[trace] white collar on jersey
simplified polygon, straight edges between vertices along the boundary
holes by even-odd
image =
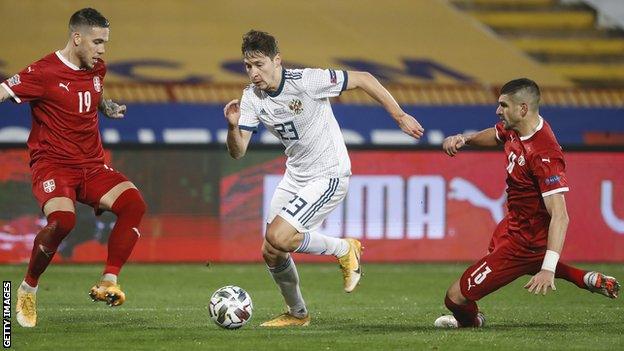
[[[59,59],[64,64],[73,70],[78,71],[76,70],[80,70],[80,68],[72,63],[63,56],[60,52],[60,50],[55,52],[57,53],[56,54]]]
[[[533,132],[529,135],[525,136],[521,136],[520,139],[521,141],[525,141],[529,139],[540,130],[542,129],[544,120],[543,119],[542,117],[538,115],[539,119],[538,125],[537,126]]]

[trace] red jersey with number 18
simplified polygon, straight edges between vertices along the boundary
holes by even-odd
[[[542,198],[556,193],[565,192],[569,190],[565,173],[565,163],[562,151],[549,124],[539,116],[539,122],[533,134],[521,137],[513,130],[505,130],[502,122],[496,123],[496,138],[504,144],[505,153],[507,157],[507,201],[508,213],[506,218],[507,222],[507,231],[513,240],[525,247],[541,250],[546,248],[550,217]]]
[[[22,71],[0,84],[2,88],[6,89],[17,103],[30,102],[32,115],[32,128],[27,142],[30,152],[31,166],[36,163],[47,163],[78,167],[87,167],[104,164],[104,154],[98,126],[98,109],[103,89],[103,84],[106,68],[104,61],[98,60],[93,69],[81,69],[67,60],[57,51],[32,64]]]

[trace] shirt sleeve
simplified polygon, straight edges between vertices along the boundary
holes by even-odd
[[[535,154],[531,163],[532,171],[540,188],[543,197],[558,193],[570,191],[565,173],[565,163],[563,155],[560,151],[552,150],[554,151],[544,151]]]
[[[43,96],[45,90],[44,87],[42,73],[35,65],[31,65],[20,72],[9,78],[0,84],[0,86],[8,92],[16,103],[20,103],[35,100]]]
[[[340,70],[338,71],[330,69],[309,69],[303,69],[302,80],[302,84],[307,94],[315,99],[320,99],[339,96],[347,88],[348,80],[348,75],[347,71]]]
[[[260,121],[256,113],[251,101],[251,97],[247,96],[246,90],[241,99],[240,105],[241,115],[239,122],[239,129],[244,130],[250,131],[255,133],[257,132]]]

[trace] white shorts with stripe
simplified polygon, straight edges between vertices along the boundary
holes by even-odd
[[[278,186],[272,198],[267,223],[271,223],[275,218],[278,215],[288,222],[300,232],[303,233],[316,230],[327,216],[334,209],[344,200],[348,189],[349,177],[335,178],[323,178],[315,179],[302,186],[297,185],[286,177],[284,177]]]

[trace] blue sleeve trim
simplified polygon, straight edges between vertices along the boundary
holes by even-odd
[[[348,81],[348,74],[346,70],[341,71],[343,72],[344,77],[343,84],[341,90],[341,92],[345,91],[347,89]]]
[[[258,129],[258,127],[247,126],[243,125],[238,125],[239,129],[254,132],[252,133],[257,133]]]
[[[330,83],[335,84],[336,84],[337,80],[336,72],[334,70],[330,69],[329,68],[330,78]]]

